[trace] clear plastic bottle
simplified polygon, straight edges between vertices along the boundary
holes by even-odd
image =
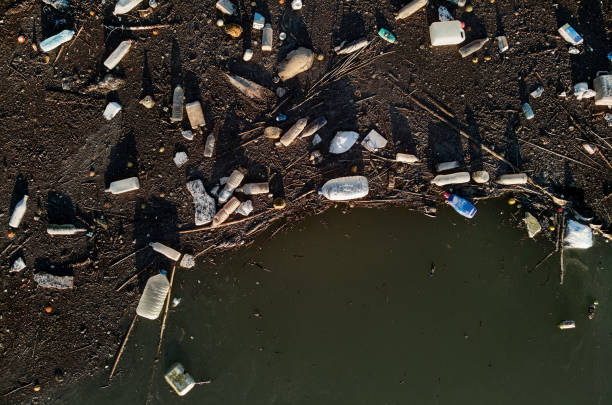
[[[459,47],[459,52],[462,57],[464,58],[468,56],[482,48],[489,40],[489,38],[485,38],[481,39],[475,40],[464,46],[460,48]]]
[[[301,118],[295,122],[293,126],[288,129],[279,140],[281,144],[285,146],[289,146],[300,134],[306,126],[308,121],[307,118]]]
[[[139,4],[143,1],[141,0],[119,0],[116,4],[113,13],[114,15],[118,15],[127,13],[137,6]]]
[[[125,40],[120,43],[117,47],[107,58],[104,62],[105,67],[111,71],[121,60],[129,51],[133,43],[133,40]]]
[[[399,11],[396,17],[395,18],[396,20],[406,18],[425,6],[427,4],[428,0],[413,0],[401,9]]]
[[[237,169],[232,172],[229,178],[222,191],[220,192],[218,200],[220,204],[221,204],[227,201],[233,192],[240,184],[244,178],[244,173]]]
[[[164,305],[165,300],[169,290],[170,286],[169,282],[166,276],[166,272],[162,270],[160,274],[150,277],[146,285],[136,310],[136,313],[140,316],[153,320],[158,318]]]
[[[330,200],[338,201],[341,200],[350,200],[365,197],[369,191],[369,187],[367,178],[363,176],[348,176],[333,179],[326,182],[318,191],[319,194]]]
[[[272,51],[273,37],[273,30],[271,24],[267,23],[266,23],[263,30],[262,37],[262,43],[261,47],[262,51]]]
[[[177,262],[181,255],[181,253],[174,249],[163,244],[159,242],[152,242],[148,244],[153,248],[151,249],[155,250],[157,252],[162,254],[170,259]]]
[[[27,205],[28,195],[24,195],[22,199],[17,203],[11,215],[9,222],[9,226],[13,228],[18,228],[23,218],[26,211]]]
[[[44,52],[48,52],[58,47],[64,43],[70,41],[74,35],[74,31],[70,30],[64,30],[59,33],[44,40],[40,44],[40,49]]]
[[[269,182],[261,182],[259,183],[249,183],[245,184],[241,187],[240,187],[235,190],[244,194],[249,195],[265,194],[269,193]]]
[[[214,151],[216,140],[214,135],[213,134],[209,134],[206,140],[205,144],[204,157],[212,157],[214,153]]]
[[[229,218],[229,216],[237,210],[241,203],[236,197],[232,197],[215,215],[212,222],[212,227],[215,227],[219,225]]]
[[[177,85],[174,90],[173,97],[172,114],[170,118],[171,122],[179,122],[183,120],[183,107],[184,91],[182,85]]]

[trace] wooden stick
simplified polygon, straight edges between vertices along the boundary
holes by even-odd
[[[427,95],[428,98],[431,103],[433,104],[443,112],[452,118],[455,118],[455,115],[444,108],[441,104],[434,100],[431,96]]]
[[[167,28],[171,26],[170,24],[155,24],[157,25],[143,26],[135,26],[127,27],[122,25],[120,26],[105,25],[105,27],[112,30],[116,29],[125,30],[137,31],[144,30],[149,30],[163,28]]]
[[[84,26],[81,26],[77,33],[74,37],[72,41],[68,44],[65,43],[61,46],[59,51],[53,63],[54,64],[59,60],[60,56],[61,56],[65,46],[68,50],[74,42],[78,37],[83,29]]]
[[[534,270],[537,270],[539,266],[543,264],[547,260],[555,253],[555,250],[552,250],[548,255],[541,260],[534,266]]]
[[[564,261],[564,244],[563,239],[565,224],[565,218],[563,214],[562,215],[562,226],[563,230],[561,232],[560,253],[560,285],[563,285],[564,281],[565,274]]]
[[[4,394],[3,396],[6,397],[12,394],[30,386],[34,384],[35,383],[31,382],[27,384],[20,387],[14,389]]]
[[[596,168],[592,166],[572,158],[558,153],[523,139],[519,139],[519,141],[546,152],[556,156],[573,162],[587,167],[591,169],[596,170]]]
[[[137,277],[148,269],[148,267],[154,259],[151,259],[142,269],[138,271],[127,279],[127,280],[118,287],[117,287],[115,291],[118,292],[120,291],[137,278]]]
[[[126,345],[135,323],[137,319],[138,315],[136,314],[133,319],[123,340],[119,350],[112,368],[110,373],[109,380],[112,379],[113,376],[115,372],[116,368],[123,353],[124,349]]]
[[[269,212],[274,211],[274,209],[268,209],[244,218],[237,220],[223,223],[214,227],[212,225],[208,225],[184,230],[179,230],[178,233],[181,234],[186,234],[188,233],[204,231],[217,229],[223,227],[245,222]]]
[[[149,246],[147,245],[145,245],[145,246],[129,254],[118,261],[113,263],[108,267],[111,268],[120,263],[133,256],[139,252],[143,250]]]

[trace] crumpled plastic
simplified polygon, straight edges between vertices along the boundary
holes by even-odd
[[[207,194],[201,180],[194,180],[187,183],[187,188],[193,196],[195,209],[195,225],[204,225],[212,222],[216,209],[215,200]]]

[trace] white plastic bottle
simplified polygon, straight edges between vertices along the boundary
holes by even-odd
[[[396,20],[406,18],[414,13],[423,7],[427,4],[428,0],[413,0],[413,1],[409,3],[401,9],[399,11],[396,17],[395,18]]]
[[[244,194],[249,195],[265,194],[269,193],[269,182],[261,182],[259,183],[249,183],[245,184],[241,187],[240,187],[235,190]]]
[[[121,42],[118,46],[107,58],[104,62],[105,67],[110,70],[114,68],[129,51],[133,43],[133,40],[126,40]]]
[[[204,157],[212,157],[214,153],[214,151],[216,140],[214,134],[209,134],[206,140],[205,144]]]
[[[171,122],[178,122],[182,121],[183,117],[183,103],[184,93],[182,85],[177,85],[174,90],[173,95],[173,99],[172,112],[171,119],[170,117]]]
[[[273,37],[273,30],[271,24],[267,23],[266,23],[263,30],[262,35],[262,43],[261,47],[262,51],[272,51]]]
[[[367,178],[363,176],[348,176],[334,179],[328,181],[319,189],[318,193],[328,199],[336,201],[341,200],[350,200],[365,197],[369,191],[369,187]]]
[[[119,0],[116,4],[115,8],[114,9],[113,14],[118,15],[127,13],[137,6],[138,4],[142,2],[142,0]]]
[[[78,228],[72,224],[49,224],[47,228],[47,233],[54,236],[61,235],[74,235],[78,233],[85,232],[88,230],[84,228]]]
[[[110,184],[109,188],[104,191],[109,192],[113,194],[119,194],[139,189],[140,187],[139,181],[137,177],[132,177],[124,179],[115,181]]]
[[[502,175],[497,179],[497,183],[499,184],[506,185],[510,185],[525,184],[528,182],[528,178],[527,174],[523,173],[517,173],[515,174],[508,174]]]
[[[28,195],[24,195],[22,199],[17,203],[11,215],[9,222],[9,226],[13,228],[18,228],[23,218],[26,211],[27,205]]]
[[[244,178],[244,173],[237,169],[232,172],[229,178],[222,191],[220,192],[218,200],[220,204],[225,203],[229,198],[233,192],[240,184]]]
[[[151,249],[155,250],[157,252],[162,254],[170,259],[177,262],[181,255],[181,253],[176,250],[165,245],[159,242],[152,242],[148,244],[153,248]]]
[[[300,134],[306,126],[308,121],[307,118],[301,118],[295,122],[293,126],[288,129],[279,140],[281,144],[285,146],[289,146]]]
[[[166,276],[166,272],[162,270],[160,274],[150,277],[146,285],[136,310],[136,313],[140,316],[153,320],[158,318],[164,305],[165,300],[169,290],[170,286],[169,282]]]
[[[58,47],[64,43],[70,41],[74,35],[74,31],[70,30],[64,30],[59,33],[44,40],[40,44],[40,49],[44,52],[48,52]]]
[[[461,184],[470,182],[471,177],[468,172],[460,172],[456,173],[443,175],[437,175],[430,183],[440,186],[444,186],[452,184]]]
[[[212,222],[212,227],[215,227],[219,225],[229,218],[229,216],[237,210],[241,203],[236,197],[232,197],[215,215]]]

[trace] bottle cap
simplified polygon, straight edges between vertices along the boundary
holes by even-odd
[[[160,270],[160,274],[165,275],[167,274],[166,270]]]
[[[449,197],[450,199],[450,193],[446,192],[444,193],[444,197],[448,199]]]

